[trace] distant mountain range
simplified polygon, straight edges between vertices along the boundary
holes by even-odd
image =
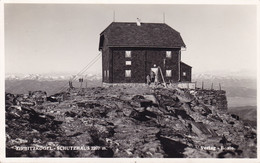
[[[50,81],[65,80],[69,80],[74,78],[79,79],[77,78],[82,78],[93,81],[94,80],[101,80],[102,78],[100,74],[88,74],[83,76],[71,75],[48,75],[34,74],[18,75],[8,74],[5,76],[5,80],[31,80],[46,81]]]
[[[27,91],[34,91],[39,90],[46,91],[49,95],[54,94],[60,91],[65,91],[68,86],[69,81],[73,79],[73,86],[76,87],[80,87],[81,84],[78,79],[83,78],[84,79],[82,85],[82,87],[92,87],[101,86],[102,84],[102,79],[101,75],[97,74],[88,74],[83,76],[69,75],[43,75],[37,74],[19,75],[15,75],[9,74],[5,76],[5,91],[8,92],[16,94],[25,94],[29,92]]]
[[[224,87],[239,87],[255,89],[257,88],[257,83],[256,76],[242,76],[238,74],[227,75],[223,74],[222,75],[204,74],[193,74],[193,81],[196,81],[198,87],[201,87],[203,81],[204,83],[204,88],[210,88],[212,83],[214,88],[219,88],[219,84]]]

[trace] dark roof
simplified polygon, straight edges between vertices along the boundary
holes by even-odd
[[[192,67],[185,63],[181,61],[181,64],[189,67],[192,68]]]
[[[141,23],[141,26],[137,26],[137,24],[136,23],[114,22],[113,22],[100,34],[100,38],[104,35],[104,36],[107,41],[107,46],[114,47],[145,47],[168,48],[176,48],[185,47],[185,45],[180,35],[181,34],[166,24],[162,23]],[[100,42],[100,46],[104,44]],[[103,47],[99,47],[100,50]],[[104,40],[100,39],[100,41]]]

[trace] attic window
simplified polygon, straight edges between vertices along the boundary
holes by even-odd
[[[131,61],[126,61],[125,65],[126,64],[127,65],[131,65]]]
[[[166,51],[166,58],[171,58],[172,56],[171,55],[171,51]]]
[[[183,76],[186,76],[186,72],[183,72]]]
[[[131,70],[125,70],[125,77],[131,77]]]
[[[127,58],[131,58],[131,51],[125,51],[125,57]]]
[[[171,77],[172,75],[172,70],[166,70],[166,77]]]

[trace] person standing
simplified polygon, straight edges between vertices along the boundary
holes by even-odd
[[[146,78],[147,80],[147,84],[150,85],[151,83],[151,79],[149,73]]]
[[[155,80],[155,74],[152,70],[151,72],[151,76],[150,79],[151,77],[151,82],[154,82]]]

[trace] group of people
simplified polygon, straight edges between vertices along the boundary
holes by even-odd
[[[155,83],[158,81],[155,81],[156,77],[156,76],[155,72],[151,71],[151,73],[147,75],[146,80],[147,78],[147,84],[150,85],[151,83]]]

